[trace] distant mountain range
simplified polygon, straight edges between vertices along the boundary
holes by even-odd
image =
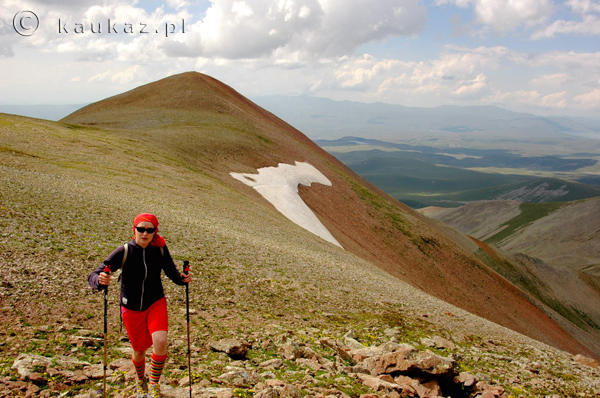
[[[86,105],[84,104],[52,105],[43,104],[38,105],[0,105],[0,113],[14,114],[34,118],[55,121],[59,120],[71,113]]]
[[[457,134],[471,136],[495,136],[502,134],[505,140],[526,133],[529,140],[539,140],[546,142],[571,135],[592,138],[600,138],[600,119],[561,117],[557,116],[547,117],[510,111],[495,106],[441,106],[433,108],[424,108],[378,103],[362,103],[346,101],[335,101],[327,99],[304,96],[291,97],[285,96],[266,96],[254,98],[256,103],[280,117],[312,138],[323,139],[336,139],[345,136],[357,136],[367,138],[384,138],[397,137],[400,132],[407,137],[416,134],[432,136],[442,133],[449,135]]]
[[[551,116],[547,117],[511,111],[499,107],[489,106],[441,106],[432,108],[412,107],[381,103],[364,103],[348,101],[337,101],[324,98],[305,96],[257,96],[249,99],[276,115],[314,139],[335,139],[350,135],[365,137],[388,138],[399,133],[436,133],[455,134],[486,133],[502,134],[527,133],[532,136],[542,134],[547,138],[561,134],[600,139],[600,119],[576,117]],[[87,104],[47,105],[0,105],[0,112],[56,121],[81,108]]]

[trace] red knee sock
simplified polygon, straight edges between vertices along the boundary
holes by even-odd
[[[138,379],[142,381],[145,377],[145,358],[140,362],[136,362],[132,356],[132,361],[135,367]]]
[[[151,361],[151,365],[150,384],[158,384],[163,371],[164,366],[167,356],[167,354],[160,356],[152,353]]]

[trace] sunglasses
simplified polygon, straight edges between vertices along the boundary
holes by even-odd
[[[135,228],[137,232],[142,233],[146,232],[149,234],[151,234],[155,232],[156,230],[157,229],[153,227],[149,228],[139,227],[135,227]]]

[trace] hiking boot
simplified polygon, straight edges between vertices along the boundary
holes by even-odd
[[[137,381],[137,389],[136,387],[137,398],[147,398],[148,396],[148,380],[145,378],[141,380],[139,378]]]
[[[148,397],[151,398],[160,398],[162,397],[160,393],[160,386],[161,385],[152,383],[148,385]]]

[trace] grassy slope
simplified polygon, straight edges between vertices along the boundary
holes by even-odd
[[[217,117],[211,112],[200,118],[202,126],[191,127],[188,122],[165,128],[115,129],[48,122],[4,115],[0,123],[2,148],[0,154],[2,173],[0,254],[4,269],[2,285],[3,305],[2,320],[13,326],[6,333],[27,333],[32,326],[56,322],[97,328],[101,307],[100,298],[88,290],[85,279],[90,270],[121,242],[129,240],[129,220],[143,210],[161,215],[161,232],[167,238],[178,261],[187,258],[202,272],[194,291],[193,304],[202,311],[194,334],[198,340],[240,333],[244,335],[270,335],[269,322],[296,327],[328,328],[332,332],[375,325],[378,329],[398,323],[397,316],[400,312],[409,329],[423,327],[423,333],[430,333],[445,324],[452,333],[499,334],[494,327],[478,319],[474,328],[467,313],[459,319],[447,318],[446,312],[462,313],[457,309],[432,299],[384,273],[348,251],[342,251],[288,222],[251,190],[241,188],[226,176],[228,171],[253,171],[276,160],[287,161],[300,153],[278,153],[277,149],[295,144],[295,148],[313,148],[299,136],[281,137],[227,114]],[[383,209],[389,225],[410,233],[415,222],[429,230],[426,224],[402,212],[354,180],[349,189],[362,199],[355,202],[373,212]],[[405,248],[434,258],[449,245],[441,237],[434,249]],[[318,212],[331,204],[317,201],[310,195],[327,192],[324,186],[303,192]],[[335,181],[352,181],[353,175],[336,168]],[[315,156],[311,162],[337,166],[330,158]],[[433,324],[423,326],[417,314],[427,312]],[[408,241],[427,244],[422,235],[413,232]],[[9,350],[31,349],[26,343],[11,345]],[[350,246],[359,244],[347,235],[343,243]],[[251,150],[256,155],[245,158],[239,155]],[[335,220],[329,219],[330,228],[336,229]]]
[[[64,119],[65,122],[120,129],[120,134],[141,139],[140,146],[183,160],[191,169],[205,174],[232,190],[228,195],[237,190],[255,205],[264,206],[265,202],[255,191],[232,179],[228,172],[254,172],[256,168],[306,160],[326,175],[334,186],[327,187],[316,184],[309,188],[300,187],[301,195],[335,237],[348,251],[376,265],[388,273],[455,305],[526,334],[571,350],[584,350],[520,291],[488,267],[472,253],[474,249],[468,238],[447,236],[426,218],[390,198],[363,180],[295,129],[252,103],[230,88],[207,76],[196,73],[185,73],[152,83],[88,106]],[[224,207],[230,204],[215,196],[209,199],[219,200]],[[469,282],[465,281],[463,273],[469,273]],[[252,225],[266,225],[256,220]],[[447,289],[450,284],[457,289]]]
[[[522,203],[489,201],[469,204],[463,208],[443,210],[433,216],[485,242],[478,242],[482,247],[489,244],[515,254],[512,262],[502,261],[495,261],[492,265],[496,270],[524,290],[530,293],[590,335],[590,339],[597,340],[600,335],[600,313],[597,306],[600,295],[596,278],[588,272],[597,265],[599,255],[597,247],[593,244],[598,233],[594,222],[588,215],[595,213],[599,200],[591,199],[583,201],[564,203]],[[515,214],[510,208],[518,206],[519,211]],[[511,215],[507,219],[508,211]]]

